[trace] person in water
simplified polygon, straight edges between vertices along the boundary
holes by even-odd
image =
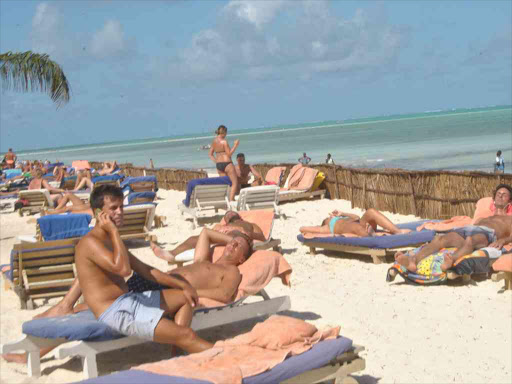
[[[349,234],[364,237],[373,236],[378,225],[391,234],[404,234],[411,231],[407,229],[400,229],[381,213],[375,209],[371,208],[366,211],[361,217],[355,214],[339,212],[336,210],[331,213],[329,217],[323,220],[320,226],[304,226],[300,228],[300,233],[310,233],[340,235]]]
[[[232,156],[239,144],[239,139],[235,140],[232,148],[230,147],[228,142],[226,139],[227,129],[224,125],[220,125],[216,131],[217,135],[213,141],[209,152],[209,156],[212,161],[216,163],[216,167],[218,171],[219,176],[228,176],[230,179],[232,184],[229,198],[231,202],[235,200],[235,195],[239,189],[239,183],[237,173],[234,165],[231,159]]]

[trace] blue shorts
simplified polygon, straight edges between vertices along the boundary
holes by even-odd
[[[497,240],[497,238],[494,229],[484,226],[479,226],[469,225],[462,227],[455,228],[450,232],[455,232],[465,239],[468,237],[473,236],[477,234],[482,234],[486,236],[489,243],[490,244]]]
[[[139,293],[130,292],[120,296],[99,316],[98,321],[103,322],[111,328],[120,333],[127,336],[133,336],[153,342],[155,329],[165,312],[160,307],[160,291],[147,291]]]

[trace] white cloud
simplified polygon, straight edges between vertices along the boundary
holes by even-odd
[[[61,32],[62,30],[62,17],[57,7],[52,4],[46,3],[39,3],[36,8],[36,12],[32,20],[32,49],[36,52],[49,54],[51,56],[62,56],[65,47],[68,46],[68,42]]]
[[[112,56],[118,56],[126,52],[128,47],[122,26],[120,22],[116,20],[108,20],[103,27],[93,35],[90,45],[90,52],[95,56],[101,58]]]
[[[232,1],[225,7],[224,12],[229,15],[233,15],[242,21],[248,22],[258,28],[262,27],[273,20],[281,9],[286,5],[286,2],[282,0],[262,1],[258,0],[247,0],[245,1]]]

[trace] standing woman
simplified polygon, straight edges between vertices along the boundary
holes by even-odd
[[[230,194],[230,201],[234,201],[235,194],[238,192],[239,186],[238,179],[235,168],[232,162],[231,157],[235,151],[239,144],[239,139],[235,140],[234,143],[233,148],[230,148],[228,141],[226,140],[227,128],[221,124],[215,132],[217,135],[213,141],[209,152],[209,156],[212,161],[216,163],[216,167],[220,176],[228,176],[232,183]]]

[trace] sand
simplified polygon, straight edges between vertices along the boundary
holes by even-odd
[[[502,292],[502,283],[494,283],[490,280],[479,282],[475,285],[424,287],[406,285],[399,276],[392,284],[384,281],[389,264],[374,265],[370,258],[323,251],[314,256],[307,253],[308,249],[296,240],[300,225],[316,225],[333,209],[361,214],[359,209],[350,210],[350,202],[339,200],[320,200],[288,203],[280,206],[288,218],[276,220],[272,237],[281,239],[284,255],[293,268],[291,289],[284,286],[275,278],[266,289],[271,296],[290,295],[292,308],[287,314],[302,318],[318,326],[340,325],[342,334],[365,346],[366,370],[353,376],[361,383],[512,383],[512,291]],[[37,379],[27,378],[25,366],[0,361],[0,383],[54,383],[78,381],[82,379],[81,362],[77,359],[56,360],[52,353],[42,360],[42,376]],[[166,226],[154,231],[162,245],[170,247],[201,230],[192,230],[191,221],[180,215],[176,205],[184,198],[184,192],[159,190],[157,214],[167,216]],[[169,347],[150,343],[100,355],[98,361],[100,376],[142,363],[160,360],[169,357]],[[0,328],[1,344],[20,338],[22,322],[47,309],[56,299],[43,303],[33,311],[19,310],[19,301],[14,292],[2,290],[0,294],[1,323]],[[20,218],[17,213],[0,214],[0,264],[8,263],[10,251],[19,234],[35,234],[35,224],[27,223],[29,217]],[[202,336],[211,340],[236,335],[255,324],[250,322],[202,332]],[[140,243],[131,251],[145,262],[166,271],[167,263],[153,256],[147,244]],[[395,223],[415,220],[415,217],[384,213]]]

